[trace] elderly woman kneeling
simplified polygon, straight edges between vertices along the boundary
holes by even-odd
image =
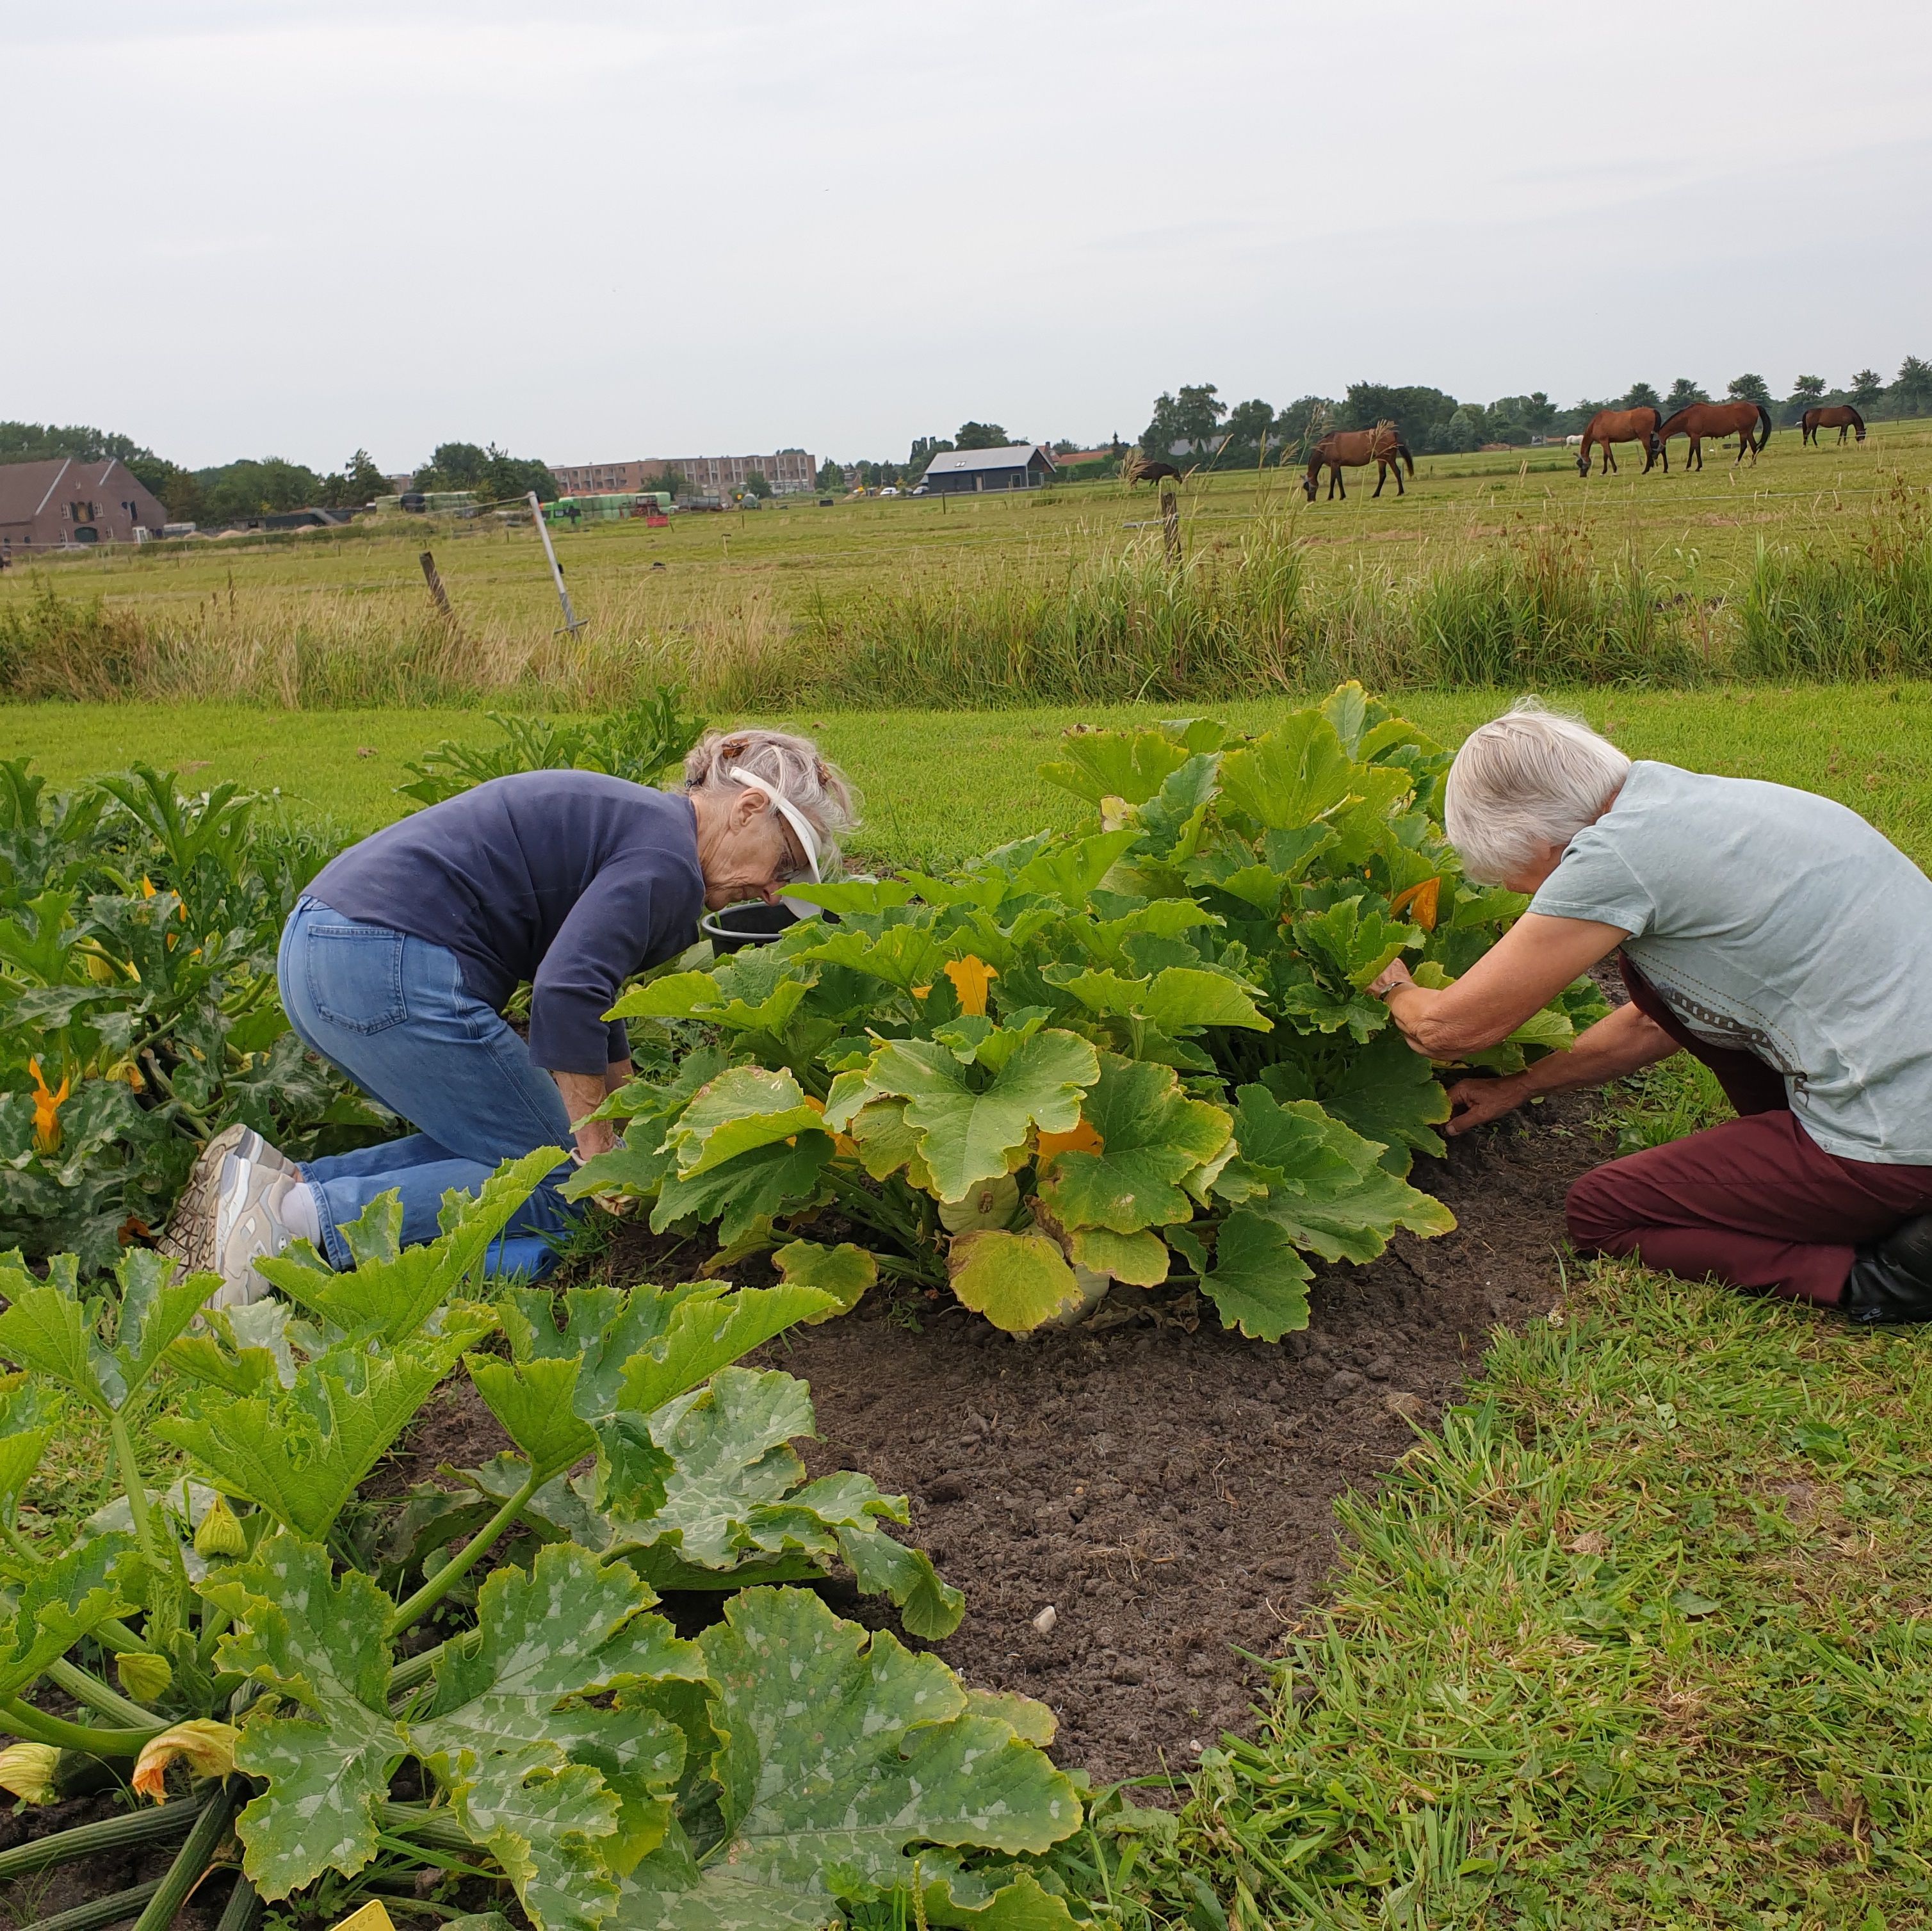
[[[1446,827],[1470,877],[1533,895],[1528,909],[1495,948],[1450,987],[1418,987],[1398,961],[1372,987],[1413,1047],[1439,1060],[1496,1044],[1581,973],[1616,950],[1630,1002],[1520,1074],[1454,1086],[1452,1134],[1498,1117],[1535,1095],[1597,1086],[1686,1050],[1713,1069],[1739,1118],[1594,1169],[1568,1194],[1568,1229],[1577,1249],[1837,1308],[1858,1323],[1932,1320],[1932,1012],[1922,990],[1932,936],[1932,880],[1853,811],[1805,791],[1633,761],[1582,724],[1526,701],[1470,735],[1456,758],[1447,785]]]
[[[806,740],[772,730],[710,733],[688,757],[682,791],[669,794],[594,771],[547,769],[495,779],[391,825],[340,854],[316,876],[287,920],[277,966],[283,1005],[301,1039],[418,1130],[399,1140],[298,1164],[250,1131],[234,1128],[208,1143],[164,1247],[224,1275],[218,1305],[247,1302],[265,1286],[254,1263],[303,1236],[338,1269],[354,1264],[344,1230],[379,1194],[400,1195],[404,1244],[434,1239],[445,1190],[474,1193],[501,1161],[554,1144],[586,1158],[614,1143],[611,1123],[590,1116],[632,1073],[625,1024],[604,1019],[626,978],[694,943],[700,908],[778,897],[788,881],[819,878],[853,810],[846,782]],[[554,1170],[510,1223],[493,1261],[500,1271],[543,1272],[576,1211],[557,1192],[568,1164]],[[502,1015],[520,982],[532,984],[527,1044]]]

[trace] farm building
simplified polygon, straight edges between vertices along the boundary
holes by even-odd
[[[933,458],[921,480],[928,492],[946,494],[1038,488],[1053,480],[1056,461],[1044,445],[1021,444],[1002,448],[944,452]]]
[[[160,536],[168,515],[163,505],[118,459],[98,461],[62,458],[0,465],[0,556],[10,557],[107,542],[131,542]]]
[[[584,465],[549,465],[564,494],[626,492],[652,488],[671,471],[683,478],[692,492],[721,496],[744,488],[752,473],[763,473],[776,494],[809,492],[814,486],[818,463],[810,452],[794,448],[768,454],[734,457],[657,458]]]

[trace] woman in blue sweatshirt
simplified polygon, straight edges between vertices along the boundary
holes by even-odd
[[[254,1263],[305,1236],[339,1269],[354,1264],[340,1230],[386,1189],[400,1194],[404,1244],[433,1239],[445,1190],[475,1192],[500,1163],[548,1144],[572,1145],[583,1159],[613,1145],[610,1123],[586,1118],[631,1072],[624,1024],[603,1019],[626,980],[693,944],[700,908],[777,896],[788,882],[820,875],[852,814],[847,784],[807,740],[772,731],[709,734],[686,760],[685,790],[670,794],[598,773],[542,770],[495,779],[394,824],[340,854],[315,878],[287,920],[278,960],[280,996],[293,1029],[306,1044],[418,1129],[404,1139],[298,1165],[247,1129],[232,1129],[208,1144],[164,1245],[191,1264],[219,1269],[224,1279],[215,1305],[246,1303],[262,1289]],[[556,1170],[508,1227],[496,1266],[538,1272],[572,1211],[556,1192],[569,1165]],[[516,986],[532,986],[527,1045],[501,1016]]]

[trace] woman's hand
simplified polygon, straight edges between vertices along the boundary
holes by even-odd
[[[1526,1075],[1494,1078],[1465,1078],[1447,1089],[1453,1115],[1441,1129],[1451,1137],[1505,1116],[1522,1104],[1532,1095]]]
[[[1414,982],[1405,961],[1399,956],[1365,989],[1370,996],[1386,999],[1391,991],[1398,985],[1413,985]]]

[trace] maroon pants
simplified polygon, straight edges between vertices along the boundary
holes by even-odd
[[[1932,1167],[1886,1164],[1841,1158],[1818,1147],[1790,1111],[1783,1077],[1752,1053],[1711,1047],[1694,1036],[1628,961],[1622,972],[1634,1003],[1683,1047],[1712,1068],[1740,1118],[1606,1164],[1581,1176],[1567,1196],[1570,1236],[1580,1252],[1628,1257],[1686,1278],[1713,1277],[1730,1285],[1837,1306],[1857,1246],[1881,1239],[1906,1220],[1932,1210]]]

